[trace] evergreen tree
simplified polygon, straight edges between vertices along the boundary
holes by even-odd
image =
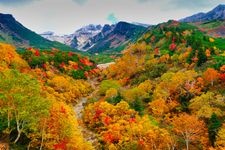
[[[209,139],[211,143],[211,144],[214,148],[215,144],[216,138],[218,131],[222,124],[221,125],[221,121],[220,121],[215,113],[214,112],[211,116],[211,118],[209,120],[208,131],[209,135]]]
[[[144,105],[142,101],[138,98],[139,99],[133,100],[135,101],[131,103],[131,108],[132,108],[140,114],[138,115],[143,115],[144,107]]]
[[[197,66],[201,66],[203,63],[207,61],[207,56],[206,58],[205,51],[204,52],[203,48],[199,48],[198,53],[198,59]]]

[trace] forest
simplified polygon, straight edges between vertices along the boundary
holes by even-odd
[[[7,143],[14,149],[36,149],[77,150],[101,149],[112,150],[179,150],[183,149],[190,150],[221,150],[225,149],[225,45],[225,39],[208,36],[197,28],[188,24],[171,20],[156,26],[138,38],[137,42],[126,47],[122,52],[122,56],[116,59],[115,63],[104,69],[99,69],[95,61],[74,52],[55,49],[47,50],[42,50],[32,47],[18,52],[14,46],[2,43],[0,45],[0,141]],[[74,108],[85,98],[80,115]]]

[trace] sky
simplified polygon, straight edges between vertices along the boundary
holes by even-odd
[[[21,23],[28,28],[36,32],[37,33],[41,33],[47,31],[52,31],[58,34],[70,34],[81,27],[85,25],[92,24],[113,24],[119,21],[136,22],[150,24],[156,24],[167,21],[170,19],[174,19],[177,20],[194,14],[200,12],[207,12],[215,7],[219,4],[224,4],[225,0],[0,0],[0,13],[5,13],[11,14]]]

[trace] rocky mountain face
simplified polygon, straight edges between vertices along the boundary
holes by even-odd
[[[87,51],[88,50],[89,50],[95,46],[97,46],[95,45],[104,39],[104,38],[112,32],[115,26],[116,25],[111,25],[105,24],[107,25],[104,25],[102,29],[99,33],[92,37],[88,39],[84,46],[83,45],[82,49]]]
[[[206,13],[200,13],[184,18],[179,21],[184,22],[203,22],[215,20],[225,20],[225,5],[219,4],[221,5],[219,5],[212,10]]]
[[[90,24],[90,25],[83,27],[80,29],[74,32],[73,37],[70,44],[71,47],[76,48],[80,50],[84,51],[88,50],[85,47],[87,44],[91,42],[90,39],[97,35],[97,34],[101,32],[102,28],[102,26],[100,25],[96,25]]]
[[[57,42],[54,42],[47,40],[34,32],[25,27],[15,19],[12,15],[8,14],[4,14],[0,13],[0,41],[3,42],[12,44],[16,46],[16,47],[23,48],[30,47],[30,46],[43,49],[55,48],[64,49],[66,50],[71,48],[67,46]]]

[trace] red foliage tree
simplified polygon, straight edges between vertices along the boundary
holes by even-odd
[[[223,82],[225,82],[225,73],[221,73],[219,76],[219,79]]]
[[[63,61],[59,66],[60,68],[64,68],[65,67],[65,63]]]
[[[35,50],[34,56],[35,55],[36,56],[40,56],[40,51],[39,50]]]
[[[67,141],[66,140],[62,140],[64,141],[61,141],[57,144],[54,145],[54,150],[66,150]]]
[[[169,48],[172,52],[173,51],[176,49],[177,45],[175,43],[171,43],[173,44],[170,44]]]
[[[92,66],[94,64],[91,62],[86,58],[82,58],[81,60],[80,58],[80,62],[85,65],[88,66]]]
[[[103,121],[105,125],[109,125],[112,119],[108,116],[107,115],[104,119],[104,121]]]

